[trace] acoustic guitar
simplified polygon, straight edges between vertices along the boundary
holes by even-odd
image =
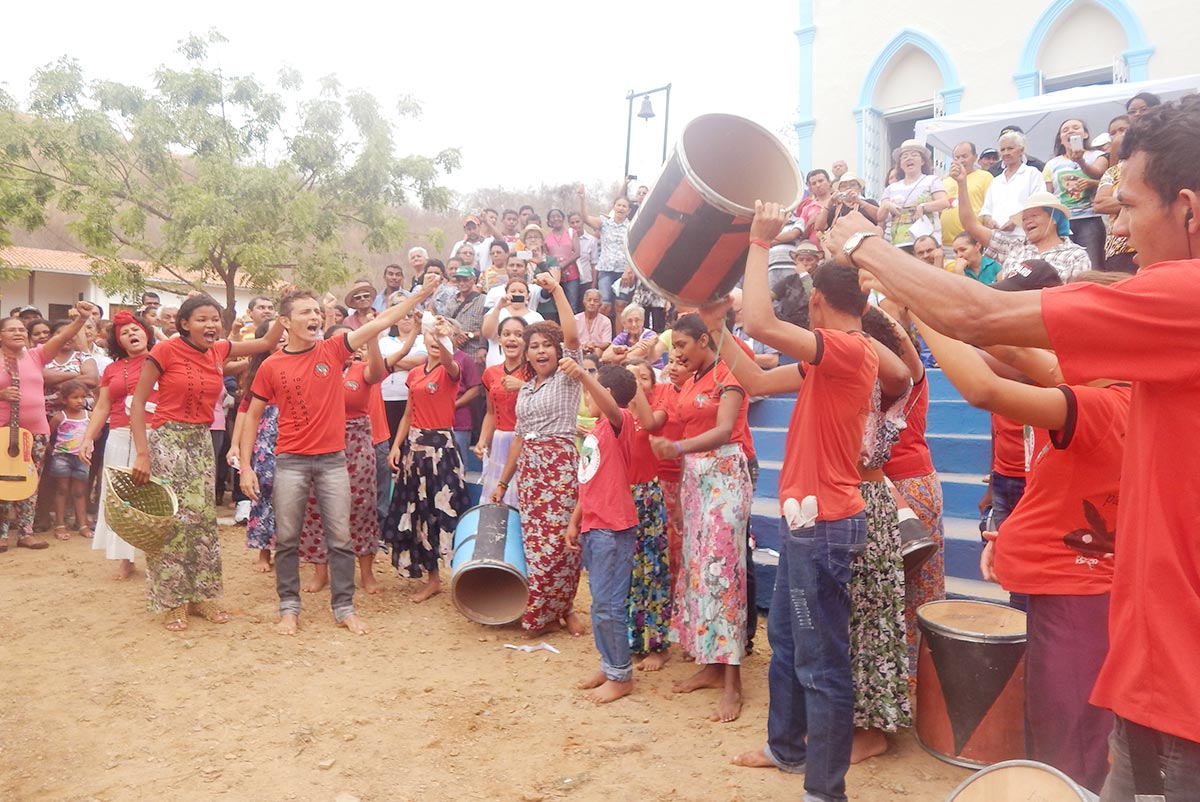
[[[20,402],[16,400],[10,402],[10,422],[8,428],[8,442],[6,447],[0,448],[0,501],[15,502],[23,501],[29,498],[36,492],[38,485],[38,471],[33,459],[34,438],[31,432],[19,426]],[[11,386],[19,392],[20,387],[19,373],[15,359],[6,358],[6,368],[11,380]]]

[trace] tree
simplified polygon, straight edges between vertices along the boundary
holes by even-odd
[[[355,267],[341,245],[351,231],[374,253],[396,248],[406,235],[406,223],[396,208],[412,200],[434,210],[447,207],[451,197],[439,178],[459,166],[459,151],[449,148],[431,157],[395,154],[394,126],[374,96],[361,90],[343,91],[334,76],[321,79],[315,97],[299,97],[305,82],[296,70],[282,69],[274,90],[252,77],[227,77],[209,58],[210,47],[225,41],[217,32],[181,41],[182,68],[160,66],[150,89],[108,81],[87,81],[78,62],[65,58],[36,72],[24,115],[11,106],[0,115],[0,222],[39,223],[38,211],[51,201],[73,215],[71,230],[98,263],[97,281],[106,289],[132,295],[155,283],[130,258],[151,262],[158,273],[199,289],[204,282],[224,285],[227,318],[231,320],[238,285],[267,290],[289,283],[323,290],[346,281]],[[418,117],[420,105],[404,97],[395,109],[400,117]]]

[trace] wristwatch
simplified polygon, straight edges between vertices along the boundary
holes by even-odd
[[[860,231],[850,236],[843,245],[842,251],[852,266],[857,267],[854,261],[853,254],[862,244],[867,238],[877,236],[877,233],[868,231]]]

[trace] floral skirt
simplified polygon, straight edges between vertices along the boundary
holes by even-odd
[[[945,598],[943,497],[939,476],[935,472],[922,477],[893,481],[897,490],[937,544],[937,552],[925,562],[916,576],[906,578],[905,594],[906,598],[905,615],[909,673],[915,682],[918,647],[918,632],[915,612],[925,603]]]
[[[671,599],[666,514],[661,487],[656,479],[649,482],[632,485],[632,492],[639,519],[628,608],[628,632],[631,651],[636,654],[647,654],[668,649],[672,606]]]
[[[672,633],[686,651],[700,664],[740,664],[745,656],[747,604],[746,530],[751,506],[751,489],[745,456],[738,444],[727,444],[714,451],[685,455],[681,499],[684,521],[681,576],[677,586],[680,595],[675,599]]]
[[[851,598],[850,647],[855,689],[854,726],[892,732],[912,724],[908,687],[904,621],[904,576],[901,556],[899,527],[895,502],[885,482],[861,482],[860,489],[866,505],[867,543],[865,550],[855,563],[850,588]]]
[[[528,630],[539,630],[560,620],[572,612],[582,568],[581,550],[567,550],[564,537],[577,501],[578,486],[577,469],[579,457],[573,440],[561,437],[548,437],[524,441],[517,463],[518,502],[528,574],[529,597],[521,626]]]
[[[678,583],[682,570],[683,512],[681,504],[681,488],[679,479],[665,479],[660,476],[658,481],[662,490],[666,514],[670,591],[672,601],[678,599]]]
[[[515,432],[498,430],[493,433],[492,442],[481,475],[481,499],[485,504],[490,498],[502,475],[512,443],[515,438]],[[515,509],[518,505],[517,490],[514,483],[507,488],[502,501]]]
[[[177,496],[178,504],[174,534],[158,554],[147,554],[148,605],[155,612],[176,608],[190,602],[200,602],[218,598],[223,590],[221,558],[215,507],[215,458],[208,424],[188,424],[171,421],[149,431],[148,440],[151,474],[157,478],[167,480]]]
[[[411,428],[401,462],[401,474],[397,480],[388,514],[384,523],[384,539],[391,547],[392,565],[412,579],[438,570],[440,557],[449,556],[453,543],[453,535],[459,517],[470,505],[464,477],[463,465],[449,430],[440,430]]]
[[[271,499],[274,480],[276,455],[275,450],[278,431],[278,406],[268,404],[264,409],[257,431],[252,458],[252,467],[259,485],[259,498],[252,505],[247,525],[246,548],[254,550],[274,549],[275,527],[275,515]]]
[[[375,451],[369,417],[348,419],[346,426],[346,463],[349,476],[351,500],[349,529],[354,556],[359,557],[375,554],[379,549],[380,527],[377,510],[377,472]],[[328,564],[328,550],[314,491],[310,491],[306,506],[299,548],[301,562],[322,565]]]
[[[107,559],[133,561],[138,553],[137,549],[119,537],[108,525],[105,513],[105,504],[107,497],[107,484],[101,476],[99,502],[92,546],[93,550],[103,551]],[[111,428],[104,449],[104,466],[132,467],[136,454],[129,427]]]

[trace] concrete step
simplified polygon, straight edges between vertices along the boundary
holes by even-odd
[[[927,433],[926,440],[929,446],[934,465],[939,472],[953,473],[984,474],[990,470],[991,458],[991,436],[984,434],[941,434]]]
[[[978,503],[987,488],[983,483],[984,474],[943,472],[938,471],[943,491],[943,510],[945,516],[970,519],[979,516]]]
[[[991,430],[990,415],[985,411],[972,407],[961,398],[949,399],[931,400],[927,418],[927,433],[969,434],[990,435]]]
[[[751,403],[748,410],[748,421],[751,427],[782,428],[786,429],[789,425],[795,404],[795,395],[778,395],[766,397]]]

